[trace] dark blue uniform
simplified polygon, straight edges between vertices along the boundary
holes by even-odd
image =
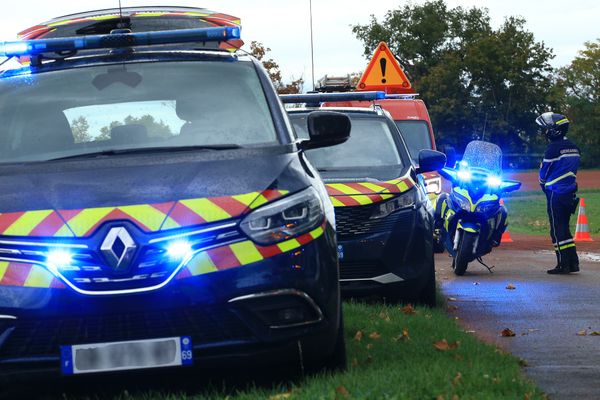
[[[576,195],[577,187],[576,176],[580,160],[580,149],[570,140],[564,138],[551,142],[547,147],[540,170],[540,184],[547,198],[547,208],[550,224],[550,233],[557,256],[558,266],[569,269],[573,271],[578,270],[579,261],[577,255],[574,241],[569,226],[570,217],[576,207]]]

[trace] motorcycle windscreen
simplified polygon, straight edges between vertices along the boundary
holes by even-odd
[[[487,170],[496,175],[501,175],[502,171],[502,151],[498,145],[484,141],[471,141],[467,146],[464,153],[463,160],[468,164],[470,168],[479,168]]]

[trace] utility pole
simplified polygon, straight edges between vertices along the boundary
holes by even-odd
[[[315,88],[314,67],[314,50],[313,31],[313,27],[312,6],[312,0],[309,0],[309,4],[310,24],[310,29],[311,51],[311,71],[312,89],[314,92]]]

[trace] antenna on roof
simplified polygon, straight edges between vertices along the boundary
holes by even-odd
[[[119,21],[120,28],[124,28],[124,25],[122,11],[121,0],[119,0],[119,9],[120,23]]]

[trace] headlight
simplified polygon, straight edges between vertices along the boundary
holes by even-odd
[[[459,195],[455,193],[454,192],[452,197],[454,202],[457,207],[466,211],[471,211],[471,204],[469,200],[464,197]]]
[[[249,236],[252,240],[260,244],[268,245],[287,240],[305,233],[313,229],[319,225],[323,219],[324,215],[323,206],[317,191],[311,187],[304,191],[267,205],[256,210],[249,214],[242,222],[240,226],[244,233]]]
[[[478,205],[476,211],[485,214],[493,214],[498,210],[499,206],[499,202],[497,201],[487,201]]]
[[[426,184],[426,191],[427,193],[440,194],[442,190],[442,185],[441,178],[437,177],[435,178],[427,179],[425,180]]]
[[[470,171],[468,170],[459,170],[457,173],[457,175],[458,179],[464,182],[470,182],[472,175]]]
[[[488,186],[489,187],[494,189],[500,187],[502,184],[502,179],[497,176],[494,176],[492,175],[487,177],[486,182]]]
[[[388,201],[380,203],[378,205],[373,213],[370,218],[372,219],[376,219],[385,217],[398,210],[406,208],[411,207],[415,204],[416,198],[416,190],[411,190],[403,194]]]

